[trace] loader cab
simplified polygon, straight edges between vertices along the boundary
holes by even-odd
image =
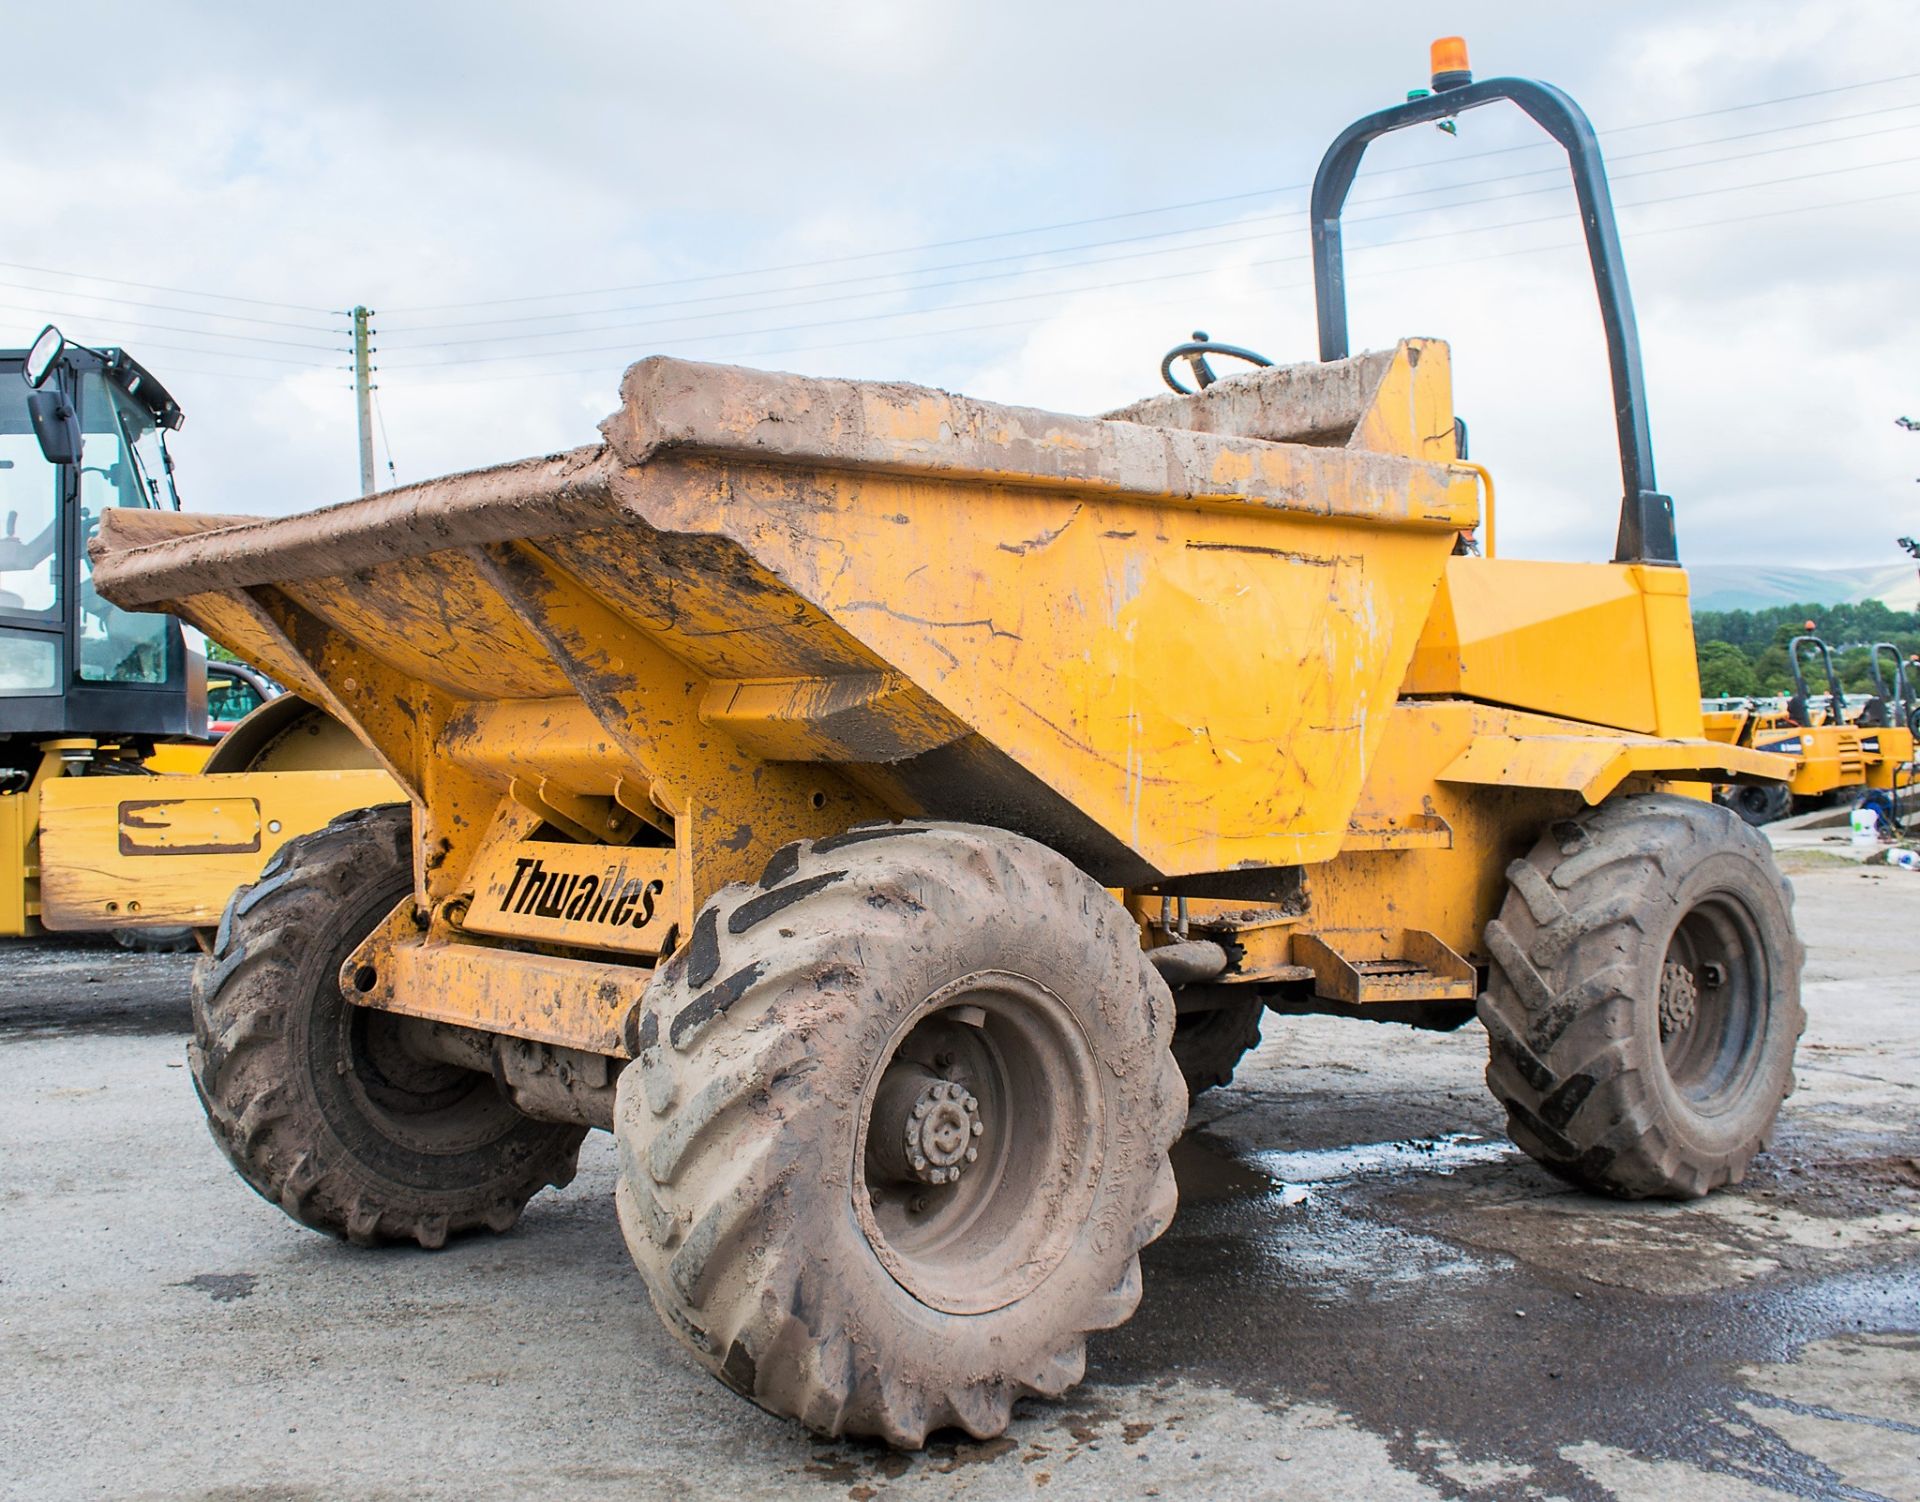
[[[0,351],[0,737],[204,737],[207,728],[204,665],[172,617],[125,611],[104,600],[95,589],[86,546],[109,509],[178,509],[164,436],[184,422],[180,407],[145,369],[119,349],[95,350],[69,343],[50,326],[29,350]]]

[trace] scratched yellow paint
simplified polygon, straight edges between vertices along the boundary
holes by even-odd
[[[265,862],[288,840],[322,826],[340,813],[394,800],[396,789],[383,771],[355,770],[136,777],[117,776],[65,777],[47,781],[40,793],[41,920],[48,928],[65,932],[101,931],[136,925],[215,925],[236,888],[257,879]]]
[[[1462,955],[1485,957],[1482,931],[1505,895],[1507,862],[1524,854],[1552,821],[1571,816],[1611,793],[1663,790],[1706,794],[1713,771],[1737,761],[1740,769],[1765,774],[1767,758],[1759,753],[1705,742],[1614,735],[1574,721],[1454,698],[1401,700],[1388,717],[1389,727],[1352,815],[1349,837],[1338,855],[1310,872],[1311,920],[1307,928],[1345,929],[1392,924],[1431,932]]]
[[[752,536],[755,559],[865,650],[1120,839],[1157,870],[1173,874],[1320,859],[1334,850],[1457,532],[1473,519],[1439,478],[1425,497],[1449,518],[1441,523],[1407,518],[1403,498],[1354,494],[1347,516],[1244,503],[1155,507],[1098,496],[1008,487],[984,490],[893,477],[821,475],[808,487],[808,532],[755,523],[779,504],[778,479],[732,470],[706,487],[661,487],[642,500],[662,529],[734,529]],[[1399,509],[1394,525],[1375,525],[1372,518]]]
[[[1457,457],[1454,412],[1452,407],[1449,352],[1443,342],[1428,340],[1405,340],[1399,345],[1370,406],[1358,422],[1348,446],[1352,449],[1401,454],[1432,463],[1449,463]]]

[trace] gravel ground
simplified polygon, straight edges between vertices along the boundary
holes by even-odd
[[[1693,1205],[1619,1205],[1574,1194],[1508,1147],[1480,1079],[1485,1042],[1476,1025],[1443,1037],[1390,1026],[1276,1018],[1235,1086],[1204,1097],[1177,1155],[1184,1203],[1175,1227],[1145,1256],[1146,1297],[1133,1323],[1094,1342],[1087,1383],[1062,1405],[1029,1405],[1003,1440],[936,1442],[918,1456],[818,1441],[732,1397],[692,1367],[650,1314],[614,1223],[611,1143],[591,1137],[575,1184],[536,1199],[518,1230],[439,1252],[357,1251],[300,1229],[244,1188],[209,1141],[182,1065],[187,961],[51,943],[10,950],[0,1031],[0,1494],[29,1498],[190,1496],[216,1499],[777,1496],[829,1499],[984,1497],[1733,1498],[1773,1495],[1920,1498],[1920,874],[1856,865],[1817,834],[1783,840],[1810,952],[1800,1083],[1773,1149],[1743,1188]]]

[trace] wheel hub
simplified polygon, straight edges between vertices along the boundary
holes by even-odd
[[[899,1064],[888,1071],[877,1094],[870,1134],[870,1147],[883,1173],[894,1180],[940,1186],[954,1183],[979,1156],[979,1140],[985,1132],[978,1100],[959,1082],[941,1077],[915,1064]]]
[[[1684,1031],[1693,1023],[1697,1010],[1699,995],[1698,984],[1690,968],[1674,961],[1663,965],[1659,1005],[1661,1035],[1663,1042]]]

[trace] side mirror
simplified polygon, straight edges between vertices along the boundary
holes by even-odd
[[[49,324],[37,336],[26,357],[23,368],[23,376],[28,386],[37,391],[43,386],[66,346],[65,338],[56,326]]]
[[[50,464],[59,465],[80,463],[83,441],[77,412],[66,396],[58,390],[34,389],[28,395],[28,406],[34,433],[44,457]]]

